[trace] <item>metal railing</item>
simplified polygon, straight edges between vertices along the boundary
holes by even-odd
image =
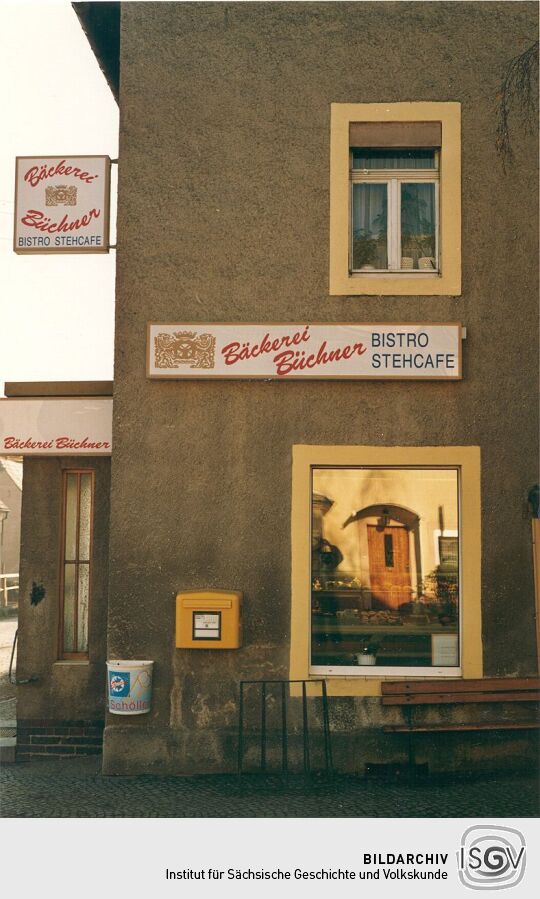
[[[302,759],[303,776],[309,776],[313,773],[312,760],[313,762],[312,744],[316,731],[310,728],[308,709],[308,699],[321,700],[322,712],[322,731],[325,774],[332,780],[334,776],[326,680],[261,680],[261,681],[240,681],[238,727],[238,757],[237,770],[240,784],[244,774],[253,773],[245,768],[245,757],[247,734],[246,722],[247,688],[254,686],[261,696],[256,701],[259,707],[254,716],[256,725],[249,733],[257,733],[259,744],[257,755],[258,763],[257,773],[265,774],[272,773],[268,766],[268,702],[269,698],[280,705],[277,725],[272,732],[278,737],[280,761],[279,770],[282,776],[288,778],[290,770],[289,760],[290,732],[290,704],[296,700],[301,700]],[[297,696],[291,695],[291,685],[300,685]],[[313,688],[317,689],[320,685],[320,692],[319,696],[313,696]]]
[[[19,572],[15,573],[0,573],[0,596],[2,599],[2,606],[7,608],[9,604],[15,605],[18,601],[19,587]],[[16,595],[12,599],[9,595],[9,591],[16,591]],[[9,585],[7,581],[14,581],[15,583]]]

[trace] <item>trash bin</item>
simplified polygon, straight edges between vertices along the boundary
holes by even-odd
[[[151,706],[153,661],[127,660],[108,660],[107,665],[108,697],[109,711],[114,714],[129,715],[143,714],[149,712]]]

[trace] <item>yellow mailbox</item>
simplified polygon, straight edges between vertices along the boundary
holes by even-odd
[[[242,637],[241,614],[242,593],[238,592],[219,590],[202,590],[198,591],[179,592],[176,597],[176,647],[195,649],[235,649],[241,647]]]

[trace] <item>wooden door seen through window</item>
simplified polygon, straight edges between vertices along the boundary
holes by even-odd
[[[367,525],[370,580],[370,587],[373,600],[377,600],[383,606],[389,609],[397,609],[403,604],[411,601],[411,589],[409,543],[409,531],[403,526],[388,526],[382,529],[374,525]]]

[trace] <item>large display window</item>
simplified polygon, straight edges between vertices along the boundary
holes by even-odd
[[[459,506],[460,480],[458,467],[311,466],[311,620],[310,671],[316,674],[426,674],[428,669],[444,669],[448,674],[460,675],[460,547]]]
[[[483,676],[481,604],[481,485],[480,448],[472,446],[391,446],[298,445],[293,447],[292,486],[292,591],[290,661],[290,679],[326,679],[329,695],[376,696],[381,693],[381,680],[402,677],[478,678]]]

